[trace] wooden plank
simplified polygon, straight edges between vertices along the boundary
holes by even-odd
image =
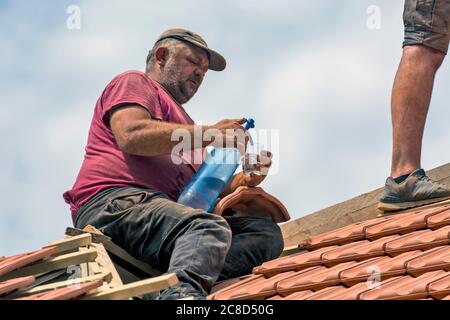
[[[76,265],[87,262],[94,261],[97,256],[97,252],[95,249],[91,249],[84,252],[79,252],[67,254],[59,256],[30,265],[11,272],[1,277],[0,276],[0,281],[11,279],[13,278],[31,275],[37,275],[60,269],[66,268],[69,266]]]
[[[112,277],[110,272],[106,272],[101,274],[82,278],[63,281],[53,283],[36,287],[28,290],[22,290],[16,293],[20,296],[35,294],[70,286],[81,284],[88,282],[100,280],[104,281],[109,283],[111,281]]]
[[[91,243],[90,247],[96,250],[98,255],[95,261],[103,272],[107,271],[111,273],[111,276],[110,287],[114,288],[119,287],[123,285],[123,283],[118,273],[107,252],[102,243]]]
[[[88,232],[87,234],[83,234],[57,241],[50,243],[42,248],[45,248],[55,246],[57,246],[60,252],[63,252],[78,249],[79,247],[83,247],[89,245],[92,241],[92,237]]]
[[[70,236],[74,236],[88,233],[91,234],[92,240],[92,242],[98,243],[102,243],[105,240],[110,240],[111,242],[111,238],[101,233],[97,233],[85,231],[86,230],[71,227],[67,227],[65,233]]]
[[[280,225],[285,243],[286,247],[294,246],[309,237],[317,235],[346,226],[350,224],[376,218],[382,213],[376,207],[384,188],[380,188],[373,191],[335,205],[300,218]],[[431,170],[427,171],[427,175],[434,180],[450,186],[450,163]],[[420,207],[415,210],[421,210],[426,207]]]
[[[140,281],[125,285],[121,287],[109,290],[83,297],[83,300],[122,300],[127,299],[133,297],[139,297],[147,294],[154,293],[172,286],[178,283],[178,279],[176,274],[169,274],[149,279]]]
[[[91,275],[101,274],[102,272],[102,270],[98,264],[94,261],[95,262],[89,262],[88,265],[88,274]]]

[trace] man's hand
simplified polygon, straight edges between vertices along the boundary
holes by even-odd
[[[257,162],[254,167],[258,170],[258,174],[252,173],[248,175],[243,172],[234,175],[230,182],[226,187],[224,191],[221,195],[221,199],[235,191],[238,187],[242,186],[255,187],[261,184],[268,175],[269,169],[272,164],[271,160],[273,156],[271,152],[267,151],[260,151],[262,152],[258,155]]]
[[[262,183],[267,176],[271,165],[272,165],[272,158],[273,156],[271,152],[263,150],[257,157],[257,162],[254,166],[255,170],[257,173],[243,174],[243,186],[255,187]]]
[[[238,148],[242,155],[244,154],[246,149],[246,145],[249,140],[249,135],[246,129],[242,126],[248,119],[243,118],[241,119],[225,119],[220,121],[214,125],[209,127],[204,136],[205,140],[213,140],[212,146],[219,148],[223,148],[226,147],[230,148],[234,147]]]

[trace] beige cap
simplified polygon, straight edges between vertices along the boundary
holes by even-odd
[[[216,71],[221,71],[225,69],[226,65],[226,61],[224,57],[220,54],[213,50],[209,48],[207,44],[202,37],[195,33],[185,29],[178,28],[174,29],[169,29],[162,33],[156,42],[169,38],[188,42],[194,45],[203,49],[207,52],[209,60],[209,69]]]

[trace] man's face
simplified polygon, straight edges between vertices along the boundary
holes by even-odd
[[[163,73],[162,85],[168,90],[178,103],[183,104],[189,101],[197,91],[202,82],[209,65],[208,56],[204,50],[193,45],[183,43],[175,52],[171,52],[162,73]]]

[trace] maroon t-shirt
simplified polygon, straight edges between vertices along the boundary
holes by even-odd
[[[175,164],[172,160],[170,155],[151,157],[137,156],[124,153],[118,147],[109,124],[109,112],[113,107],[124,104],[137,104],[147,109],[152,118],[167,122],[186,124],[194,124],[194,122],[185,111],[160,84],[148,77],[145,73],[138,71],[128,71],[116,77],[109,83],[96,103],[94,114],[90,127],[84,160],[73,188],[63,194],[64,200],[69,204],[73,215],[86,202],[97,193],[108,188],[115,187],[134,186],[158,190],[168,195],[172,200],[176,201],[185,186],[191,179],[201,165],[189,163],[189,159],[194,159],[194,153],[181,155],[182,164]],[[195,159],[202,159],[202,149],[196,149],[197,154]]]

